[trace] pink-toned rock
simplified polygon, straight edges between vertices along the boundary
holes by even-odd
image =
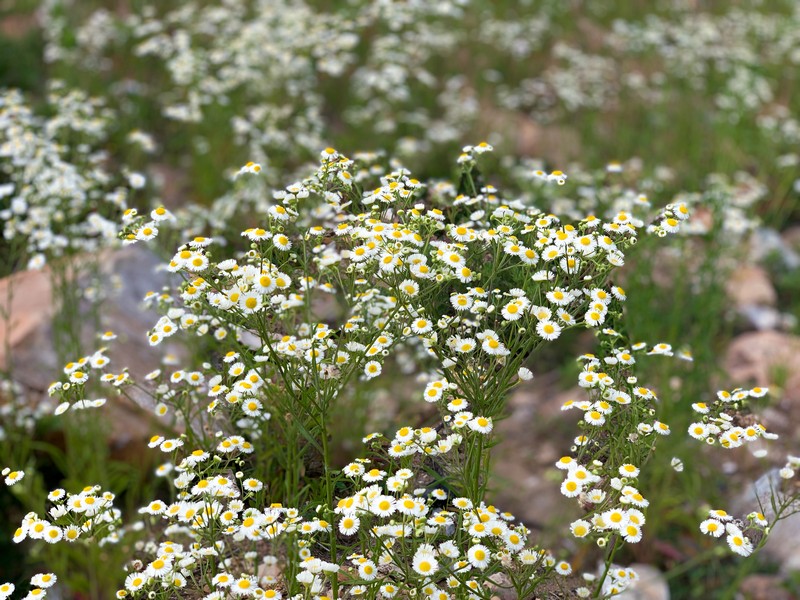
[[[21,39],[29,35],[38,25],[35,14],[31,13],[27,14],[9,14],[0,19],[0,34],[4,37],[15,40]]]
[[[48,385],[57,378],[61,368],[54,346],[53,318],[56,312],[51,292],[49,271],[18,273],[0,281],[0,309],[11,308],[8,319],[0,319],[0,340],[8,339],[13,363],[12,377],[25,388],[29,403],[37,403],[46,393]],[[146,332],[158,319],[159,314],[142,309],[141,301],[147,291],[160,289],[168,283],[167,274],[154,271],[161,261],[144,247],[135,246],[107,254],[104,260],[110,290],[112,274],[119,278],[120,289],[104,301],[101,310],[101,328],[115,331],[118,338],[108,345],[112,369],[118,371],[127,366],[133,379],[141,381],[145,374],[159,366],[159,355],[153,352],[146,340]],[[133,387],[130,392],[132,399],[110,395],[104,408],[111,426],[109,442],[115,454],[137,458],[134,453],[153,432],[152,401]],[[88,354],[98,349],[101,344],[96,337],[99,332],[88,327],[83,330],[82,349]],[[0,345],[0,366],[8,366],[5,343]],[[7,297],[10,285],[12,294],[10,304]]]
[[[733,383],[744,385],[752,384],[764,387],[781,383],[785,400],[793,402],[800,401],[800,337],[776,331],[763,331],[742,334],[734,339],[728,349],[725,361],[725,368]],[[784,381],[776,381],[777,377]]]
[[[7,348],[13,348],[40,328],[52,318],[53,310],[51,298],[51,289],[49,276],[46,271],[27,271],[13,274],[0,280],[0,368],[8,367]]]
[[[726,285],[728,294],[735,306],[739,308],[753,305],[766,306],[775,306],[777,302],[777,294],[768,274],[764,268],[757,266],[752,265],[748,266],[742,266],[733,270],[730,278]]]
[[[771,575],[755,574],[747,577],[743,580],[739,590],[743,599],[748,600],[792,600],[794,597],[790,591],[783,587],[783,579],[779,576]]]
[[[800,417],[800,337],[776,331],[761,331],[739,335],[729,346],[724,363],[728,376],[727,380],[722,387],[729,390],[736,386],[747,387],[757,386],[770,388],[769,404],[758,411],[762,423],[770,431],[780,436],[779,444],[790,452],[800,441],[800,430],[796,425]]]
[[[508,418],[498,424],[497,429],[502,441],[492,452],[493,476],[491,486],[495,492],[492,500],[530,527],[537,529],[545,527],[549,522],[565,515],[565,511],[574,518],[575,505],[565,503],[559,489],[560,481],[553,464],[562,456],[568,454],[572,439],[577,434],[567,412],[562,412],[560,407],[567,400],[582,400],[586,398],[585,391],[577,388],[561,392],[557,391],[557,376],[540,376],[530,383],[519,387],[508,401]],[[554,430],[564,430],[563,436],[552,436]]]
[[[501,139],[508,140],[513,144],[513,152],[518,155],[539,158],[556,165],[564,165],[580,156],[580,137],[575,129],[564,125],[543,125],[522,112],[502,109],[484,103],[481,108],[483,135],[498,134]]]
[[[792,226],[787,229],[781,233],[781,237],[785,244],[792,248],[796,250],[800,250],[800,226]]]

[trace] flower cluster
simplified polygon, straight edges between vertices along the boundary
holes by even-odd
[[[23,600],[38,600],[46,597],[48,589],[55,585],[58,579],[54,573],[39,573],[30,578],[30,590]],[[4,600],[11,597],[16,587],[13,583],[4,583],[0,585],[0,600]]]
[[[49,259],[79,252],[90,252],[114,244],[117,237],[119,215],[126,209],[130,189],[128,185],[114,185],[114,179],[105,167],[106,156],[102,148],[109,135],[112,114],[101,101],[54,83],[47,103],[55,113],[46,118],[34,111],[20,92],[12,90],[0,95],[0,155],[5,181],[0,187],[0,198],[4,207],[0,214],[3,224],[4,238],[27,257],[29,268],[42,268]]]
[[[24,478],[25,474],[24,470],[12,470],[8,466],[2,470],[2,475],[5,479],[5,484],[8,486],[13,486]]]
[[[27,538],[34,540],[43,540],[51,545],[61,542],[73,543],[83,539],[93,539],[101,546],[110,543],[117,543],[122,535],[118,527],[121,522],[121,512],[113,504],[115,497],[114,493],[101,491],[100,486],[89,486],[74,495],[61,488],[53,489],[46,498],[52,505],[48,512],[49,520],[33,512],[27,514],[13,535],[13,541],[18,544]]]
[[[19,383],[4,377],[0,377],[0,394],[4,401],[0,408],[0,443],[16,443],[18,437],[24,439],[30,438],[35,430],[37,422],[46,415],[52,413],[53,408],[50,402],[43,400],[34,404],[29,402],[26,393],[26,389]]]
[[[643,232],[661,237],[677,232],[689,217],[688,203],[679,200],[648,216],[641,195],[626,194],[633,204],[571,221],[540,209],[530,196],[513,197],[483,179],[482,168],[493,147],[485,142],[461,148],[459,184],[421,181],[396,161],[383,170],[377,155],[346,156],[331,147],[321,151],[317,169],[272,194],[260,221],[241,229],[230,244],[224,236],[190,232],[164,267],[176,277],[173,288],[148,293],[144,301],[161,315],[146,336],[152,348],[189,340],[189,352],[170,358],[135,386],[150,395],[164,427],[147,444],[166,458],[155,473],[169,482],[170,496],[147,501],[134,528],[145,531],[117,598],[176,593],[214,600],[230,597],[278,598],[373,597],[483,598],[503,590],[528,598],[547,580],[571,586],[579,597],[618,593],[637,578],[634,572],[610,563],[620,546],[643,540],[649,503],[639,475],[670,426],[656,418],[657,394],[633,373],[642,357],[693,358],[667,344],[630,343],[620,330],[627,292],[612,279]],[[575,329],[589,330],[598,341],[595,353],[581,355],[578,383],[588,399],[564,403],[563,409],[580,411],[580,435],[556,467],[565,473],[560,492],[577,501],[585,514],[569,526],[573,537],[590,539],[609,553],[603,573],[583,573],[584,586],[576,583],[570,563],[538,545],[527,527],[487,502],[491,450],[512,388],[534,377],[527,365],[531,354]],[[415,395],[424,399],[428,422],[371,434],[362,439],[372,453],[336,468],[330,431],[331,415],[396,367],[417,373]],[[53,523],[28,514],[16,537],[69,539],[104,532],[103,544],[121,536],[113,496],[89,487],[80,494],[51,493]],[[61,401],[55,413],[104,404],[86,397],[93,380],[123,393],[132,381],[126,370],[110,373],[105,348],[65,365],[63,378],[48,390]],[[141,216],[131,209],[124,218],[122,239],[145,242],[172,213],[160,207]],[[527,180],[542,195],[569,180],[564,172],[535,169]],[[244,166],[236,186],[259,186],[262,176],[254,163]],[[734,422],[723,401],[710,409],[709,421]],[[747,548],[745,528],[727,533]]]
[[[776,439],[778,435],[769,433],[763,425],[759,423],[750,415],[741,412],[745,406],[748,398],[759,398],[765,396],[768,392],[767,388],[757,387],[749,390],[737,389],[730,391],[721,390],[717,392],[716,398],[712,403],[701,402],[693,403],[692,408],[695,413],[702,416],[702,421],[692,423],[689,427],[688,432],[691,437],[712,445],[717,443],[724,448],[728,449],[737,448],[748,442],[752,442],[761,438],[768,439]]]
[[[652,418],[658,397],[653,390],[642,385],[630,372],[638,353],[649,355],[673,355],[669,344],[658,344],[648,349],[647,344],[639,343],[628,347],[618,345],[621,334],[606,328],[603,333],[611,343],[605,345],[606,356],[585,355],[580,358],[583,367],[578,379],[579,386],[589,394],[590,399],[581,401],[569,400],[563,404],[562,410],[578,410],[584,414],[579,424],[585,432],[574,440],[574,456],[565,455],[554,465],[565,474],[560,489],[564,496],[577,499],[586,515],[570,524],[573,537],[594,539],[600,547],[622,543],[637,543],[642,540],[647,508],[650,502],[637,487],[640,469],[655,445],[657,437],[671,434],[668,424]],[[609,430],[632,445],[622,456],[607,450]],[[610,585],[618,590],[623,589],[628,578],[608,579],[604,585]]]
[[[67,363],[63,368],[64,380],[53,382],[48,389],[48,395],[57,397],[60,401],[53,413],[59,416],[68,410],[79,410],[102,407],[106,402],[106,398],[87,399],[87,390],[91,389],[92,384],[102,383],[118,389],[133,383],[126,369],[119,373],[106,372],[106,367],[110,364],[110,360],[106,355],[107,348],[101,348],[92,354]],[[116,337],[113,332],[109,331],[100,336],[104,340],[112,340]]]
[[[159,233],[159,227],[164,222],[174,221],[175,219],[171,212],[163,206],[159,206],[149,212],[149,216],[144,215],[140,215],[138,209],[134,208],[129,208],[124,211],[122,215],[121,221],[123,228],[118,235],[122,240],[124,245],[128,245],[133,244],[139,241],[149,241],[157,237]]]
[[[485,504],[487,453],[509,389],[533,375],[523,364],[533,350],[577,326],[593,329],[612,347],[607,357],[584,356],[580,382],[596,399],[582,407],[588,429],[576,444],[592,471],[575,459],[562,490],[570,497],[583,493],[596,507],[591,521],[573,523],[575,536],[618,534],[630,543],[641,540],[647,501],[635,486],[638,469],[630,460],[614,466],[594,460],[608,426],[621,424],[632,440],[642,440],[638,465],[645,461],[655,435],[669,434],[669,426],[649,418],[656,394],[621,373],[635,364],[634,353],[649,350],[643,343],[626,349],[609,323],[616,320],[627,294],[621,287],[606,284],[609,271],[621,265],[643,222],[622,209],[607,221],[593,216],[572,225],[519,200],[504,200],[498,188],[480,182],[479,160],[493,148],[483,143],[465,147],[459,159],[465,190],[441,183],[428,187],[400,166],[380,176],[370,155],[351,159],[330,148],[323,150],[317,172],[275,193],[264,223],[241,232],[250,247],[228,258],[216,238],[195,236],[176,251],[167,268],[184,280],[174,294],[148,294],[165,313],[147,336],[153,347],[181,332],[212,339],[222,359],[218,363],[149,374],[158,414],[166,415],[171,406],[184,423],[211,418],[223,439],[211,449],[207,435],[186,431],[199,447],[181,460],[158,467],[162,476],[176,470],[177,503],[154,502],[141,510],[190,536],[179,557],[155,575],[147,569],[131,575],[126,593],[185,581],[199,559],[197,544],[219,560],[212,532],[231,536],[231,544],[248,540],[290,545],[289,571],[297,577],[280,580],[286,591],[300,585],[316,594],[350,584],[352,593],[379,593],[386,597],[412,590],[431,596],[461,587],[476,590],[509,583],[520,593],[555,573],[570,574],[571,568],[540,549],[524,545],[529,531]],[[354,380],[364,385],[382,373],[392,350],[404,344],[435,365],[421,394],[442,415],[440,426],[398,428],[391,439],[375,433],[364,440],[378,450],[377,458],[352,461],[340,474],[353,491],[335,501],[333,471],[324,466],[325,490],[330,502],[320,517],[304,518],[304,493],[297,492],[297,459],[309,470],[319,454],[326,465],[326,416]],[[276,438],[299,444],[295,455],[271,452],[281,465],[283,501],[298,509],[246,507],[246,498],[263,498],[270,484],[261,477],[246,477],[242,468],[268,449]],[[241,582],[238,595],[270,593],[256,571],[233,573],[223,558],[224,583]],[[683,204],[669,207],[654,221],[671,233],[689,215]],[[149,445],[173,456],[182,451],[185,437],[154,436]],[[324,321],[313,317],[334,296],[345,309]],[[547,183],[563,184],[567,175],[559,171],[534,176]],[[358,540],[358,552],[341,555],[342,538]],[[669,344],[650,347],[648,354],[672,355]],[[347,565],[314,556],[322,549],[326,556],[347,556]],[[292,439],[292,423],[302,423],[304,436]],[[435,475],[419,475],[426,460]],[[398,554],[398,538],[413,545]],[[161,548],[153,547],[154,560],[165,560]],[[245,436],[221,433],[233,426]]]

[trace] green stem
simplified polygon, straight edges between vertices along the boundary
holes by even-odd
[[[603,573],[596,586],[594,594],[594,598],[600,598],[600,592],[610,570],[615,555],[620,546],[619,541],[620,540],[619,536],[614,536],[614,541],[608,556],[605,562],[605,568]]]

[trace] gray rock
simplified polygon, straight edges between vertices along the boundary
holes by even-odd
[[[781,236],[777,230],[768,228],[759,228],[754,234],[752,239],[753,257],[757,261],[761,261],[768,256],[772,254],[777,254],[785,268],[792,269],[800,268],[800,254],[791,247]]]
[[[633,564],[631,566],[640,578],[621,594],[615,597],[621,600],[669,600],[670,596],[669,586],[662,572],[651,565],[643,564]]]
[[[135,373],[143,374],[156,367],[155,354],[150,349],[146,339],[146,333],[160,317],[154,310],[143,310],[142,299],[149,290],[159,291],[170,282],[170,273],[155,270],[163,261],[141,244],[113,252],[109,252],[104,260],[101,284],[107,297],[102,301],[100,324],[101,330],[112,329],[119,338],[110,345],[112,358],[116,355]],[[20,273],[0,282],[0,290],[10,283],[13,291],[11,323],[3,322],[2,327],[8,326],[14,367],[13,374],[15,379],[30,389],[44,391],[61,369],[54,346],[54,321],[56,300],[52,296],[48,271]],[[103,344],[95,337],[102,331],[97,331],[89,324],[83,324],[81,340],[84,352],[91,353]],[[86,294],[89,290],[90,282],[79,280],[78,285]],[[81,308],[82,316],[86,317],[89,302],[83,301]],[[118,361],[113,361],[113,367],[121,367]],[[6,358],[0,353],[0,364]],[[119,288],[111,290],[116,281]]]
[[[738,310],[750,326],[760,331],[781,329],[783,325],[783,318],[780,312],[771,307],[751,304],[749,305],[740,306]]]
[[[763,551],[768,556],[780,565],[781,572],[785,574],[800,572],[800,512],[793,514],[791,508],[783,513],[791,515],[778,522],[771,532]],[[778,469],[772,469],[757,480],[732,504],[736,515],[742,517],[754,511],[762,512],[771,522],[776,516],[772,506],[772,495],[781,489],[784,482],[780,477]],[[800,511],[800,502],[794,510]]]
[[[81,278],[78,283],[84,294],[103,294],[98,331],[90,321],[88,300],[81,301],[81,314],[84,321],[81,333],[81,346],[84,354],[90,354],[104,345],[109,347],[110,371],[119,372],[126,366],[134,380],[141,380],[144,375],[158,367],[161,353],[152,352],[145,335],[161,316],[156,311],[143,309],[142,300],[147,291],[161,291],[175,276],[156,268],[164,262],[141,243],[115,252],[107,251],[103,258],[103,274],[93,290],[91,282]],[[45,271],[16,274],[0,282],[0,293],[10,282],[13,287],[12,313],[10,321],[0,323],[0,339],[10,338],[13,363],[12,377],[26,389],[28,403],[36,403],[46,396],[47,387],[60,376],[63,367],[54,347],[54,328],[57,324],[56,299],[52,298],[49,273]],[[106,407],[114,430],[110,432],[110,444],[117,451],[136,446],[148,437],[153,417],[152,401],[144,394],[129,387],[134,401],[109,395]],[[96,336],[106,330],[113,330],[118,338],[111,342],[102,342]],[[8,357],[0,356],[0,365]],[[75,356],[66,358],[71,361],[80,357]],[[170,352],[179,353],[170,347]]]

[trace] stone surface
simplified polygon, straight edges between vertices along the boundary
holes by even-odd
[[[727,292],[736,307],[740,308],[751,306],[774,306],[777,302],[777,294],[767,272],[764,268],[753,265],[746,265],[734,269],[729,280],[726,285]]]
[[[49,276],[46,271],[27,271],[16,273],[0,280],[0,342],[0,368],[6,368],[8,363],[7,349],[13,349],[47,323],[53,316]]]
[[[141,301],[147,291],[160,289],[169,283],[168,273],[155,271],[162,261],[141,244],[108,254],[104,259],[104,287],[114,279],[119,280],[119,289],[104,301],[101,310],[101,331],[112,330],[119,336],[112,342],[99,342],[91,327],[86,327],[82,343],[87,355],[105,344],[109,347],[110,368],[113,372],[128,367],[134,381],[159,366],[159,353],[153,353],[146,339],[146,333],[158,319],[158,313],[143,310]],[[6,308],[8,286],[13,285],[10,319],[0,322],[0,340],[8,335],[13,363],[13,377],[27,390],[31,402],[36,402],[46,391],[61,369],[53,344],[53,316],[56,312],[50,289],[49,273],[45,271],[19,273],[0,281],[0,307]],[[150,435],[152,428],[152,402],[143,394],[130,388],[133,399],[109,395],[105,409],[113,428],[109,439],[115,452],[127,453],[126,447],[137,446]],[[0,355],[0,365],[5,365],[8,358],[3,348]]]
[[[790,269],[795,269],[800,267],[800,254],[793,248],[791,243],[788,241],[791,237],[782,237],[778,230],[767,228],[761,228],[756,230],[751,241],[752,251],[752,256],[755,261],[760,261],[771,256],[776,256],[781,262],[783,267]]]
[[[29,14],[9,14],[0,18],[0,35],[8,39],[17,40],[23,39],[39,27],[35,14],[31,13]]]
[[[772,331],[746,333],[734,339],[729,348],[725,361],[725,367],[733,383],[748,386],[752,385],[769,386],[772,404],[759,412],[767,429],[780,435],[779,441],[770,442],[771,456],[779,456],[788,451],[795,454],[800,435],[796,425],[800,416],[800,338],[789,334]],[[800,571],[800,513],[785,518],[775,526],[763,551],[771,560],[779,564],[783,573]],[[784,482],[780,479],[777,469],[773,469],[746,486],[732,504],[732,509],[737,516],[742,517],[753,511],[763,512],[768,518],[772,516],[770,498],[772,489],[779,489]]]
[[[795,597],[786,589],[782,585],[782,578],[774,575],[764,575],[758,574],[748,576],[743,580],[739,590],[744,600],[793,600]]]
[[[784,243],[795,252],[800,251],[800,226],[795,225],[787,228],[781,233],[781,237]]]
[[[662,572],[658,569],[650,565],[642,564],[634,564],[630,565],[639,576],[639,580],[635,582],[621,594],[615,597],[620,600],[669,600],[670,596],[669,586]]]
[[[787,326],[788,324],[784,316],[780,312],[773,308],[768,306],[756,305],[751,304],[739,307],[739,312],[745,320],[748,326],[757,330],[761,331],[792,328]]]
[[[507,140],[513,145],[515,155],[540,158],[554,165],[564,165],[580,156],[580,137],[573,127],[561,125],[543,125],[524,113],[519,111],[501,109],[484,103],[481,107],[482,121],[484,125],[484,136],[497,135],[500,139]]]
[[[117,333],[118,339],[106,344],[115,366],[121,366],[120,362],[130,367],[132,373],[144,374],[156,366],[155,355],[149,348],[145,334],[160,317],[154,310],[143,310],[142,299],[149,290],[159,291],[169,283],[168,273],[155,271],[162,261],[142,246],[136,245],[110,254],[104,259],[105,287],[118,282],[119,289],[110,293],[101,308],[101,330],[109,329]],[[55,311],[54,300],[51,296],[48,271],[19,273],[0,283],[0,294],[5,297],[5,285],[13,285],[13,296],[10,323],[0,323],[0,339],[9,331],[15,378],[30,388],[45,389],[52,380],[54,369],[58,369],[53,344],[52,321]],[[85,352],[92,352],[102,344],[95,337],[99,332],[85,325],[82,341]],[[77,284],[86,289],[87,282],[81,281]],[[113,360],[116,354],[122,361]]]
[[[772,531],[763,549],[763,553],[780,565],[781,572],[786,574],[800,571],[800,512],[793,514],[791,508],[783,513],[791,515],[779,521]],[[776,514],[772,508],[772,496],[775,491],[781,491],[786,483],[780,478],[778,469],[773,469],[758,479],[750,486],[742,492],[732,505],[735,514],[739,517],[744,517],[751,512],[756,511],[762,512],[771,522]],[[800,511],[800,502],[794,510]]]
[[[492,460],[493,468],[492,499],[499,507],[512,513],[529,527],[538,530],[544,529],[550,522],[557,521],[563,525],[565,519],[573,519],[580,516],[576,504],[564,502],[560,489],[561,476],[553,466],[560,456],[567,454],[576,430],[569,414],[561,411],[560,407],[568,399],[578,400],[585,399],[585,392],[579,388],[557,392],[557,377],[546,374],[515,390],[508,404],[508,418],[498,423],[497,429],[502,441],[493,451]]]
[[[743,385],[755,384],[761,386],[767,386],[778,383],[782,385],[785,398],[793,402],[800,401],[800,337],[775,331],[745,333],[736,337],[730,345],[725,358],[725,368],[733,381]]]

